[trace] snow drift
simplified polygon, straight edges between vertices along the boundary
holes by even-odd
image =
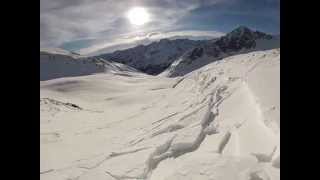
[[[120,73],[102,73],[72,77],[63,77],[40,82],[40,145],[41,159],[40,176],[42,180],[63,180],[67,179],[88,180],[118,180],[135,179],[168,180],[190,179],[205,180],[213,179],[226,180],[280,180],[280,49],[253,52],[230,56],[208,64],[187,74],[174,78],[159,76],[152,76],[138,72],[124,71]]]

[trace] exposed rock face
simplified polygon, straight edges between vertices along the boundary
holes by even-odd
[[[259,39],[272,39],[272,36],[258,31],[253,31],[246,27],[242,26],[241,26],[236,29],[232,31],[225,36],[222,37],[215,42],[214,45],[218,46],[222,52],[226,53],[236,51],[238,51],[244,48],[245,49],[255,48],[256,46],[256,40]]]
[[[226,35],[219,38],[215,40],[208,41],[202,44],[197,47],[190,50],[183,55],[179,58],[164,72],[162,74],[168,77],[172,77],[181,76],[186,74],[205,65],[223,58],[240,53],[243,53],[258,50],[264,50],[276,48],[280,48],[280,43],[279,38],[274,37],[271,35],[266,34],[262,32],[250,30],[248,27],[240,26]]]
[[[118,51],[114,51],[116,52],[108,54],[104,54],[97,56],[109,60],[110,60],[128,65],[148,74],[154,75],[160,73],[170,66],[172,62],[182,55],[187,51],[202,44],[206,42],[206,40],[200,41],[191,40],[185,39],[177,39],[175,40],[163,39],[158,42],[154,42],[148,45],[140,45],[136,47],[124,50]]]
[[[271,35],[266,34],[262,32],[250,30],[248,27],[240,26],[224,36],[211,40],[201,40],[197,41],[185,39],[177,39],[175,40],[163,39],[148,45],[142,45],[132,48],[98,56],[105,59],[125,64],[137,69],[148,74],[155,75],[160,74],[173,64],[173,62],[177,61],[182,58],[185,59],[179,63],[191,65],[189,64],[196,60],[203,57],[212,57],[217,59],[234,54],[242,50],[252,50],[257,48],[258,42],[256,41],[262,40],[271,41],[274,37]],[[173,73],[170,77],[178,76]],[[273,47],[271,48],[264,48],[266,49],[279,48],[277,47]]]

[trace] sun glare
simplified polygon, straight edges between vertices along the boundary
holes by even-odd
[[[142,7],[135,7],[131,9],[128,12],[127,16],[131,24],[136,25],[142,25],[150,21],[150,18],[148,13],[146,9]]]

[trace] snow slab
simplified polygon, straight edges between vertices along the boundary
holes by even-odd
[[[161,180],[209,180],[213,179],[226,180],[276,180],[280,178],[280,49],[266,50],[232,56],[205,66],[182,77],[172,78],[145,75],[141,73],[126,71],[106,73],[99,73],[40,81],[40,179],[45,180],[64,180],[68,179],[79,180],[115,180],[138,179]]]

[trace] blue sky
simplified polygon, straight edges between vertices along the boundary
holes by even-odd
[[[250,28],[274,34],[279,34],[280,30],[280,0],[41,0],[40,13],[40,46],[44,48],[57,47],[78,52],[82,54],[89,54],[103,49],[109,51],[130,47],[139,44],[145,44],[163,38],[169,38],[173,36],[208,38],[220,36],[230,31],[240,25],[244,25]],[[150,16],[150,21],[142,26],[136,26],[131,24],[126,16],[128,11],[135,6],[143,7],[147,10]]]

